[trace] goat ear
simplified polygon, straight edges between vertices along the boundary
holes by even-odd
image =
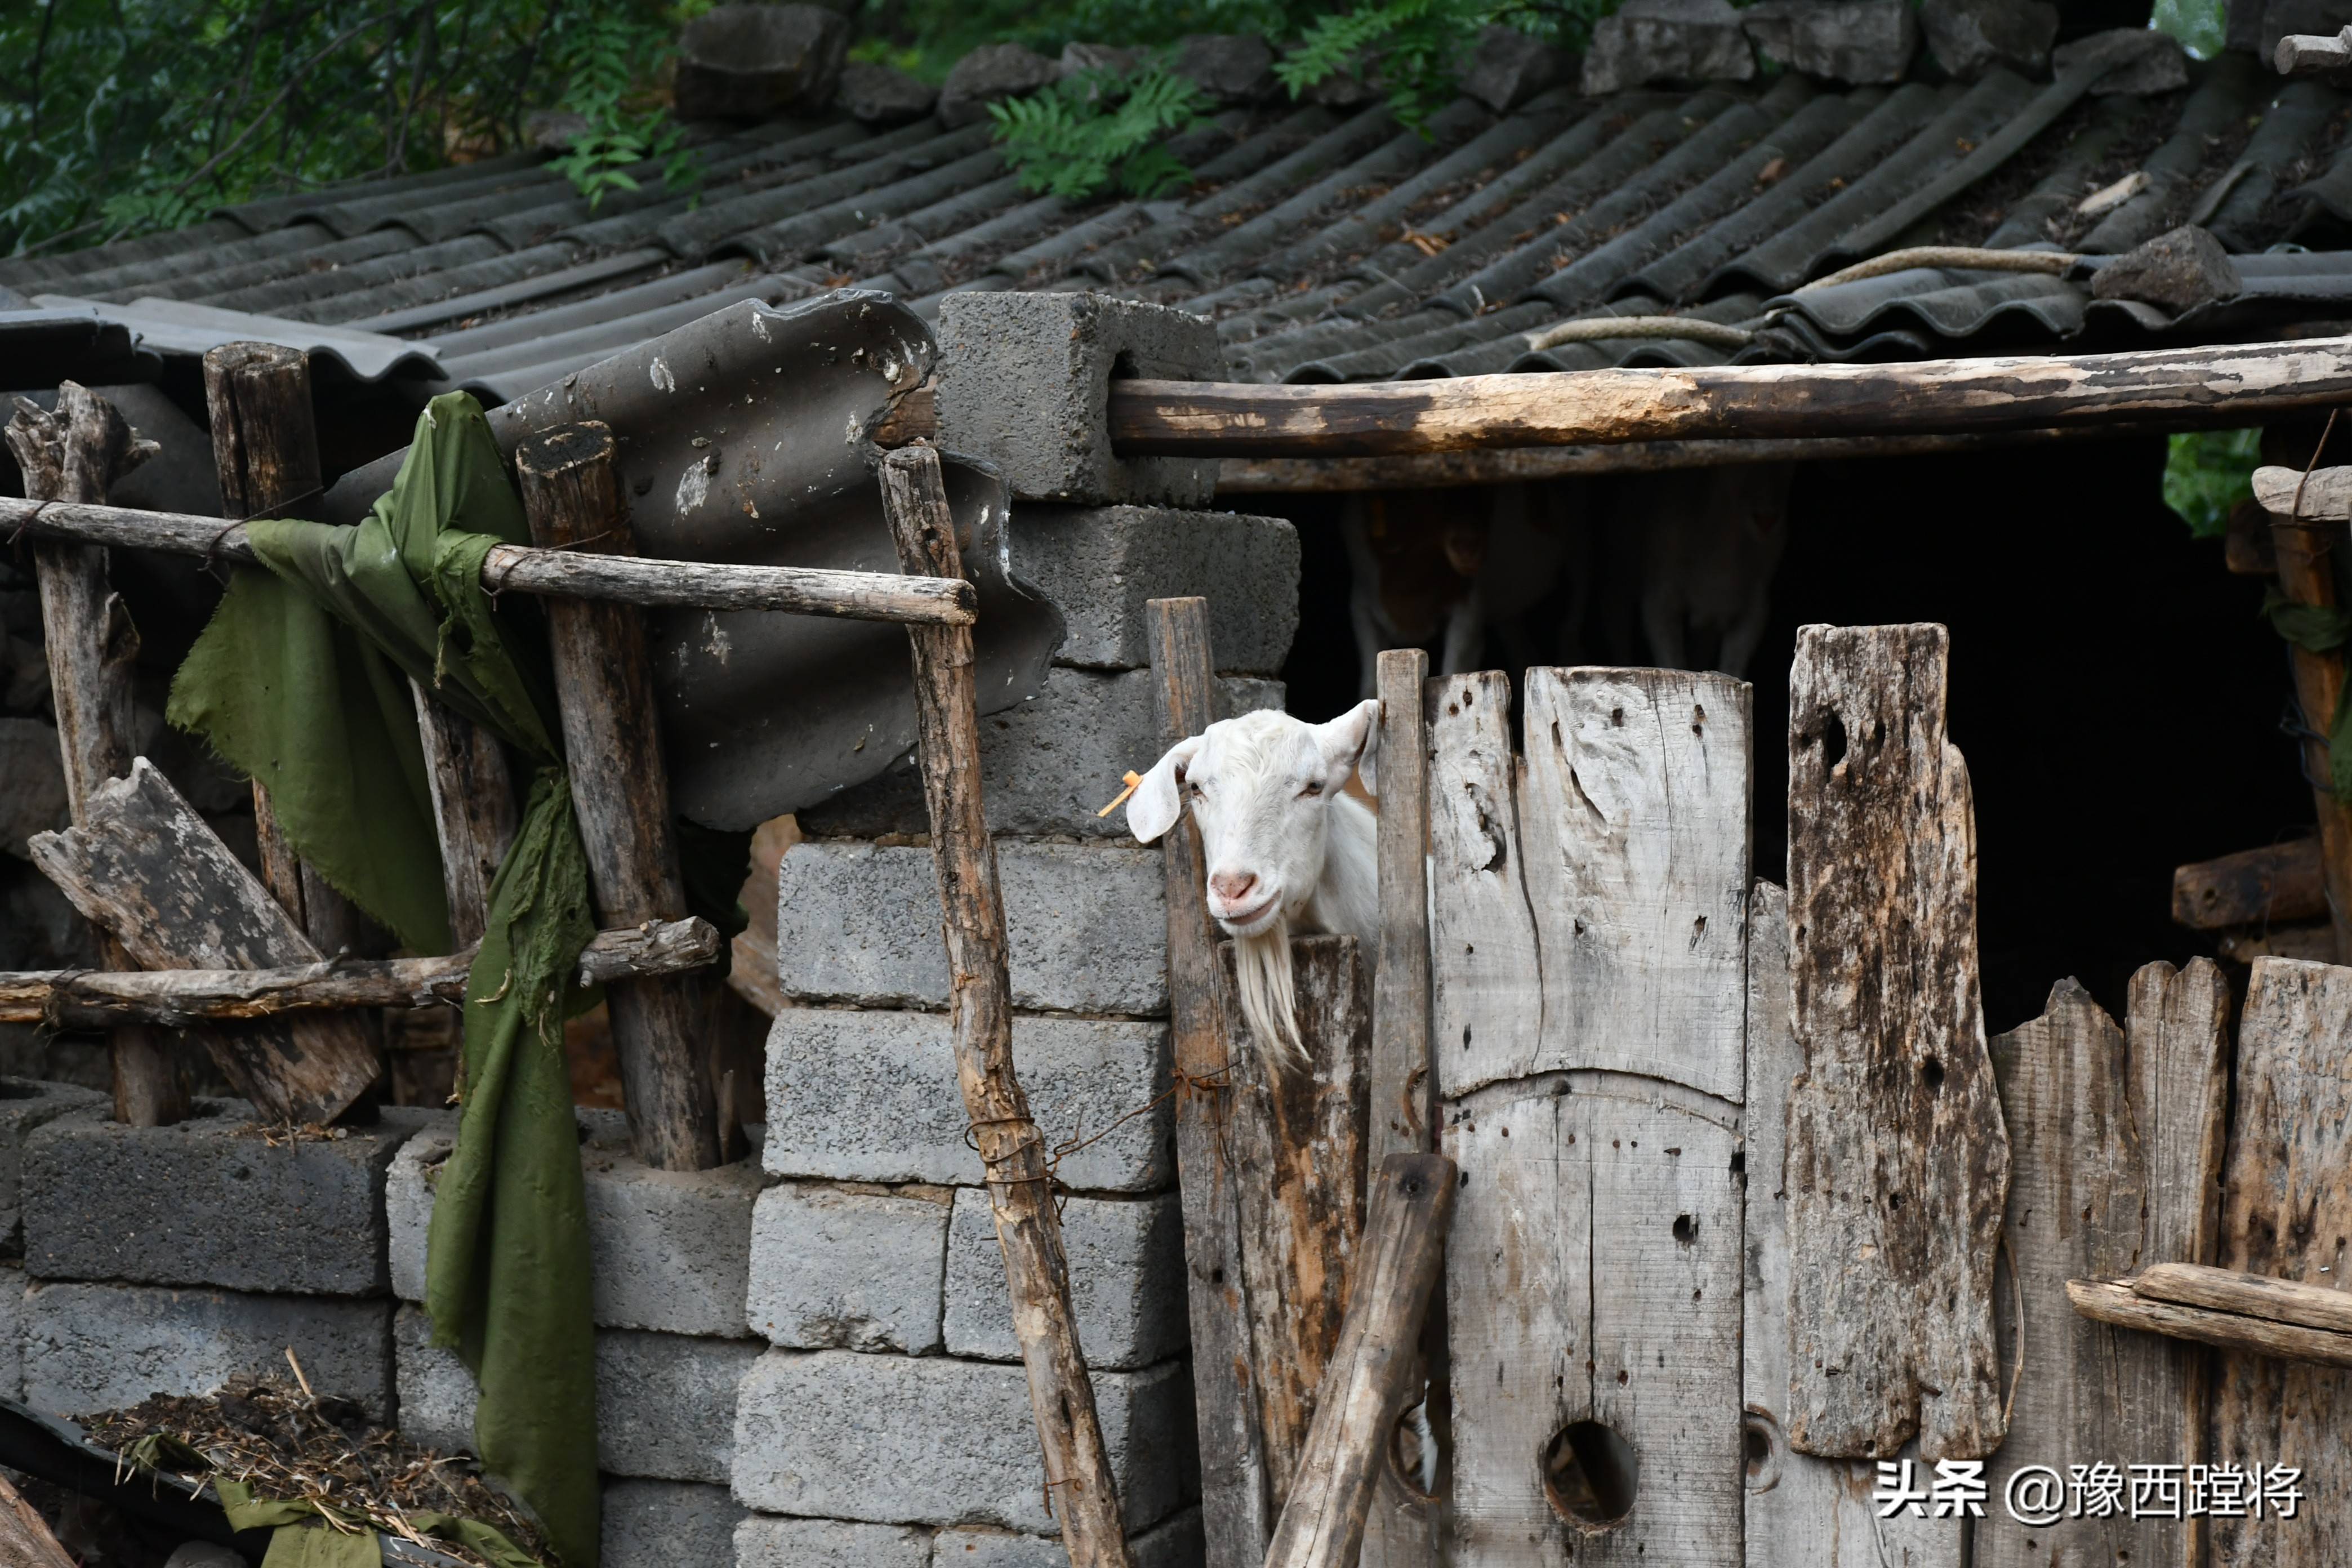
[[[1185,770],[1200,748],[1201,737],[1192,737],[1181,742],[1168,751],[1143,777],[1127,804],[1126,814],[1129,829],[1139,843],[1154,843],[1174,825],[1181,811],[1180,790]]]
[[[1367,699],[1335,719],[1313,729],[1317,745],[1332,775],[1328,782],[1334,791],[1343,784],[1350,770],[1361,776],[1366,791],[1376,798],[1381,702],[1377,699]]]

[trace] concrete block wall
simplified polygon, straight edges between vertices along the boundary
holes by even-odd
[[[768,1041],[765,1175],[751,1229],[748,1321],[766,1344],[741,1384],[733,1437],[733,1495],[750,1512],[735,1534],[740,1568],[1042,1568],[1067,1563],[1049,1511],[987,1192],[970,1145],[945,1014],[947,978],[926,814],[914,768],[902,760],[880,778],[799,815],[804,835],[781,865],[777,952],[785,1007]],[[1181,1215],[1174,1190],[1161,852],[1132,844],[1119,815],[1096,816],[1126,770],[1148,767],[1160,751],[1143,605],[1153,596],[1208,595],[1225,711],[1281,705],[1277,671],[1296,627],[1297,535],[1283,521],[1139,506],[1043,506],[1023,500],[1013,516],[1013,569],[1062,606],[1070,629],[1042,694],[1015,712],[982,720],[982,785],[996,845],[1011,945],[1014,1055],[1033,1110],[1051,1145],[1089,1141],[1059,1163],[1075,1307],[1132,1541],[1148,1568],[1190,1568],[1202,1555]]]

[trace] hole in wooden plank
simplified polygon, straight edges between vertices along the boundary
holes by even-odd
[[[1945,1068],[1939,1059],[1931,1056],[1923,1062],[1922,1076],[1927,1088],[1932,1092],[1939,1092],[1945,1079]]]
[[[1832,711],[1827,717],[1822,731],[1823,763],[1825,769],[1833,770],[1846,755],[1848,745],[1846,731],[1840,716]]]
[[[1694,1216],[1688,1214],[1683,1214],[1678,1215],[1673,1223],[1673,1233],[1679,1246],[1688,1247],[1695,1244],[1697,1232],[1697,1224]]]
[[[1759,1493],[1770,1490],[1780,1480],[1785,1445],[1775,1420],[1767,1414],[1751,1408],[1742,1415],[1744,1467],[1748,1489]]]
[[[1595,1533],[1621,1527],[1632,1515],[1638,1489],[1638,1458],[1631,1445],[1617,1432],[1600,1421],[1581,1420],[1566,1425],[1547,1443],[1541,1454],[1546,1496],[1555,1511],[1566,1521],[1582,1531]]]
[[[1389,1457],[1392,1477],[1410,1499],[1425,1504],[1435,1500],[1440,1472],[1440,1447],[1428,1416],[1425,1398],[1402,1413],[1394,1429]]]

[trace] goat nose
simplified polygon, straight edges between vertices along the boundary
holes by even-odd
[[[1257,878],[1252,872],[1222,872],[1210,877],[1211,889],[1229,903],[1237,901],[1246,897],[1256,885]]]

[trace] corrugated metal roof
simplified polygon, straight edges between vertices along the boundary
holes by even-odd
[[[529,156],[246,204],[189,229],[66,256],[0,260],[0,286],[152,311],[167,300],[413,341],[453,384],[509,399],[736,300],[783,302],[848,286],[892,291],[927,316],[953,289],[1090,289],[1188,308],[1215,320],[1236,378],[1320,382],[1622,364],[1898,357],[2074,338],[2227,335],[2329,314],[2352,296],[2352,255],[2294,251],[2352,228],[2352,97],[2320,80],[2282,81],[2242,56],[2195,68],[2191,87],[2159,98],[2096,97],[2095,61],[2036,83],[2000,69],[1977,83],[1830,89],[1799,79],[1588,100],[1557,89],[1501,118],[1465,98],[1412,132],[1383,108],[1232,110],[1181,139],[1198,180],[1187,199],[1070,204],[1021,191],[979,125],[950,131],[933,119],[878,131],[845,120],[779,122],[706,139],[698,193],[665,193],[656,178],[591,210],[562,178]],[[2176,321],[2151,307],[2093,301],[2081,277],[1924,268],[1794,292],[1854,258],[1923,242],[2114,254],[2193,219],[2240,255],[2246,293]],[[1639,336],[1530,346],[1565,319],[1692,315],[1748,331],[1746,347]],[[2101,215],[2078,215],[2084,196],[2137,170],[2145,188]]]

